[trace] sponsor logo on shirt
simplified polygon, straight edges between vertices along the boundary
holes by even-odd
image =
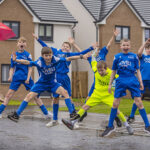
[[[42,71],[45,75],[53,74],[55,71],[55,67],[50,67],[52,68],[43,68]]]
[[[118,66],[125,67],[131,66],[131,62],[127,60],[126,61],[122,61],[118,64],[120,65]]]
[[[150,63],[150,58],[144,58],[144,62],[146,63]]]

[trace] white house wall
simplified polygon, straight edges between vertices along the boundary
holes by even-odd
[[[71,37],[72,33],[71,26],[67,25],[54,25],[53,32],[54,33],[53,38],[53,42],[46,42],[44,41],[48,46],[53,47],[60,49],[63,42],[66,41],[67,41],[68,37]],[[41,57],[41,49],[42,47],[35,39],[34,43],[35,47],[34,48],[34,60],[36,60],[40,55]],[[34,79],[36,82],[39,76],[38,75],[38,74],[37,70],[35,69]],[[38,24],[35,24],[35,34],[38,35]],[[71,78],[71,71],[70,71],[69,75]],[[70,70],[71,70],[71,64],[70,66]]]
[[[81,4],[78,0],[62,0],[62,1],[66,7],[77,21],[78,21],[78,23],[74,29],[75,31],[75,40],[78,46],[83,50],[88,48],[92,43],[96,42],[96,28],[94,22],[93,24],[94,20],[93,18],[88,12]],[[83,60],[78,60],[76,64],[75,61],[72,66],[72,70],[75,71],[88,71],[88,88],[89,90],[93,81],[93,72],[91,71],[91,67],[90,67],[88,62]]]

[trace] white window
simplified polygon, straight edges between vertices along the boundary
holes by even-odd
[[[39,27],[39,38],[44,41],[53,41],[53,25],[47,24],[40,24]]]
[[[15,37],[11,38],[12,39],[18,39],[20,36],[20,22],[14,21],[3,21],[3,23],[7,26],[11,28],[16,35]]]
[[[120,31],[120,32],[116,38],[115,41],[118,42],[119,42],[123,39],[130,39],[130,27],[126,26],[116,26],[115,28]]]
[[[10,83],[8,81],[9,75],[10,65],[8,64],[1,64],[1,83]]]
[[[145,31],[145,42],[149,37],[150,39],[150,29],[146,28]]]

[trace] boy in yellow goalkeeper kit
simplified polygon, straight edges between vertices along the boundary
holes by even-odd
[[[70,120],[62,119],[62,121],[69,129],[73,130],[74,126],[74,125],[80,118],[85,112],[86,111],[91,107],[98,105],[101,103],[107,104],[110,108],[112,107],[113,103],[114,96],[113,93],[108,93],[108,89],[110,78],[112,72],[107,66],[106,62],[102,61],[96,62],[98,61],[93,60],[91,64],[92,64],[92,70],[94,71],[95,79],[95,88],[91,96],[78,112],[76,116]],[[125,117],[122,112],[121,113],[118,109],[118,116],[121,120],[126,128],[129,134],[133,134],[133,130],[132,129],[127,122]]]

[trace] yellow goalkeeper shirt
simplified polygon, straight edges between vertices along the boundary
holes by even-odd
[[[92,68],[93,72],[94,70],[95,80],[95,88],[96,92],[98,90],[100,93],[106,95],[104,94],[108,93],[108,90],[110,78],[112,72],[113,71],[108,68],[107,68],[106,72],[108,73],[104,76],[102,76],[98,73],[97,68],[97,60],[96,62],[95,60],[91,62]]]

